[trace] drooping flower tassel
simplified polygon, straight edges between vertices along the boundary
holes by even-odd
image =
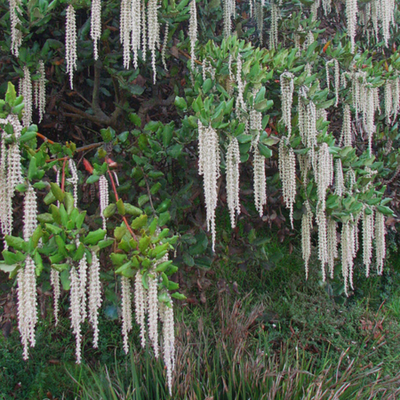
[[[82,339],[81,332],[81,325],[82,321],[81,310],[81,288],[78,275],[76,270],[74,266],[71,266],[70,273],[70,309],[71,327],[72,327],[76,342],[76,363],[79,364],[81,363],[81,351],[82,353],[81,344]]]
[[[133,54],[133,62],[134,68],[138,69],[138,54],[140,49],[141,35],[141,0],[131,0],[131,16],[132,20],[131,25],[131,43]]]
[[[39,123],[41,122],[45,113],[46,99],[45,75],[45,68],[43,60],[39,60],[39,67],[36,74],[40,75],[39,80],[35,81],[34,91],[35,97],[35,106],[38,110],[39,114]]]
[[[124,351],[127,355],[129,350],[128,337],[129,332],[132,330],[132,309],[131,288],[130,279],[122,275],[121,279],[122,295],[121,294],[122,306],[122,327],[123,345]]]
[[[131,37],[132,25],[132,21],[131,12],[132,14],[131,0],[122,0],[120,8],[120,41],[122,45],[123,49],[123,64],[124,68],[129,69],[130,61]]]
[[[18,58],[19,56],[19,49],[22,44],[22,33],[17,27],[21,22],[19,18],[18,13],[20,13],[20,7],[22,3],[21,0],[9,0],[9,9],[11,25],[11,51],[14,56]]]
[[[70,177],[67,181],[73,185],[73,191],[74,207],[77,207],[78,199],[78,185],[79,179],[77,170],[76,165],[73,159],[69,159],[69,167],[71,175],[71,179]]]
[[[148,328],[149,338],[151,342],[154,352],[156,359],[159,355],[158,332],[158,318],[159,314],[158,303],[158,284],[157,279],[158,277],[156,272],[152,271],[149,275],[148,282]]]
[[[147,308],[147,292],[143,285],[142,280],[142,274],[138,271],[135,276],[135,284],[134,288],[135,290],[135,318],[136,322],[140,327],[141,346],[145,349],[146,343],[146,330],[145,315]]]
[[[59,271],[54,270],[56,269],[51,268],[50,277],[50,282],[53,287],[53,301],[55,324],[57,327],[59,320],[59,301],[61,293],[60,290],[60,275]]]
[[[263,206],[267,203],[266,190],[266,185],[265,162],[265,158],[259,151],[258,146],[254,150],[253,164],[254,174],[253,178],[254,182],[254,201],[256,209],[261,217],[263,216]]]
[[[174,370],[175,364],[175,343],[174,322],[173,301],[168,293],[169,302],[169,306],[163,303],[160,303],[160,316],[163,323],[163,355],[164,363],[166,367],[167,371],[167,382],[169,390],[170,395],[172,396],[172,375]]]
[[[376,251],[376,255],[377,271],[378,275],[382,275],[383,273],[384,260],[386,256],[386,243],[385,238],[386,232],[385,221],[385,217],[381,212],[376,212],[375,223],[375,231]]]
[[[24,99],[24,110],[22,120],[24,127],[29,127],[32,122],[32,109],[33,101],[32,97],[33,95],[32,88],[32,84],[31,77],[29,69],[25,66],[23,69],[24,75],[20,83],[20,95],[22,95]]]
[[[278,162],[279,172],[282,184],[282,190],[283,198],[285,205],[290,211],[290,221],[293,230],[293,205],[295,201],[296,193],[296,164],[294,152],[292,148],[283,142],[287,141],[287,138],[280,140],[279,149],[279,160]]]
[[[89,275],[89,288],[88,311],[88,317],[89,321],[93,328],[93,347],[98,349],[98,334],[99,336],[98,320],[99,310],[101,306],[102,300],[101,294],[100,271],[100,263],[97,255],[95,251],[91,252],[92,257],[92,261],[90,266]]]
[[[218,194],[218,179],[220,175],[220,154],[218,136],[215,130],[210,126],[206,128],[199,122],[199,175],[203,175],[204,179],[204,190],[207,213],[207,228],[212,234],[212,250],[215,251],[216,232],[215,221],[215,211],[217,206]]]
[[[103,223],[103,230],[107,230],[107,226],[106,223],[107,219],[104,215],[104,211],[107,207],[109,204],[109,194],[108,183],[107,178],[103,175],[101,175],[99,179],[99,183],[100,211]]]
[[[74,72],[77,68],[77,39],[76,20],[76,16],[74,8],[71,4],[67,7],[66,16],[66,28],[65,47],[66,71],[69,75],[70,81],[70,85],[71,91],[73,88],[73,78]]]
[[[335,260],[338,256],[337,237],[337,224],[335,220],[331,218],[329,218],[327,226],[327,243],[328,259],[328,263],[331,280],[334,278],[334,270]]]
[[[147,8],[148,32],[148,47],[151,53],[152,64],[153,74],[153,82],[155,85],[156,79],[156,55],[155,51],[156,49],[156,45],[159,41],[159,26],[157,10],[158,8],[158,0],[149,0]]]
[[[304,261],[305,267],[306,279],[308,279],[309,267],[309,261],[311,253],[311,234],[313,225],[312,222],[313,218],[313,214],[308,200],[305,200],[304,205],[305,211],[302,216],[302,220],[301,224],[302,230],[301,238],[302,242],[302,257]]]
[[[365,208],[362,217],[362,228],[363,250],[363,260],[366,270],[366,277],[369,277],[370,267],[372,260],[373,241],[374,233],[374,210]]]
[[[100,40],[101,34],[101,0],[92,0],[91,9],[91,24],[90,35],[93,41],[93,48],[94,60],[98,60],[98,41]]]
[[[197,39],[198,32],[197,29],[198,29],[197,24],[197,17],[196,0],[192,0],[190,4],[190,10],[189,31],[190,44],[191,52],[191,68],[193,72],[194,70],[196,57],[195,52],[195,47]]]
[[[288,130],[288,136],[290,139],[292,129],[291,124],[291,111],[293,99],[294,83],[294,75],[289,72],[283,72],[280,77],[281,96],[282,112],[282,120]]]
[[[240,206],[239,192],[240,174],[239,172],[240,156],[239,144],[236,138],[232,138],[227,150],[226,163],[227,196],[227,200],[230,216],[232,230],[236,225],[235,216],[240,214],[241,211]]]

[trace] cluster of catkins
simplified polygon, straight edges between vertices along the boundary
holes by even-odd
[[[161,276],[156,271],[157,264],[148,276],[148,290],[144,288],[140,271],[136,273],[134,288],[135,292],[135,316],[141,330],[141,344],[145,348],[146,340],[146,328],[145,315],[148,314],[148,335],[157,358],[159,354],[158,321],[162,321],[163,357],[167,370],[167,380],[170,392],[172,388],[172,377],[175,360],[175,345],[173,307],[173,300],[168,293],[169,306],[158,301],[158,282]],[[102,301],[100,275],[100,265],[98,254],[92,249],[89,263],[85,253],[77,265],[71,265],[69,274],[70,286],[70,312],[71,326],[76,339],[76,362],[80,364],[82,355],[82,325],[86,318],[93,329],[93,347],[97,348],[99,338],[98,317]],[[13,227],[13,213],[12,202],[17,185],[24,182],[21,169],[21,156],[18,141],[6,145],[6,131],[0,130],[1,137],[0,148],[0,228],[3,235],[11,235]],[[28,358],[28,349],[35,346],[35,327],[38,319],[37,312],[36,269],[35,262],[28,254],[24,267],[19,269],[17,274],[18,326],[20,332],[24,359]],[[24,195],[23,238],[28,242],[37,226],[37,202],[35,190],[29,183]],[[132,327],[132,313],[131,278],[121,277],[122,295],[122,326],[123,346],[126,353],[128,352],[128,334]],[[59,302],[61,294],[60,273],[52,268],[50,274],[50,281],[53,288],[54,314],[56,326],[59,320]],[[100,213],[103,219],[103,228],[106,228],[106,219],[103,213],[109,202],[108,180],[102,175],[99,180]],[[75,208],[78,201],[78,172],[74,161],[70,159],[68,164],[70,177],[66,181],[71,185]],[[22,128],[17,116],[12,115],[0,121],[3,126],[11,123],[16,139],[20,136]],[[167,255],[156,263],[166,262]],[[57,171],[57,180],[59,180],[59,171]]]
[[[302,86],[298,92],[298,129],[304,147],[309,149],[308,153],[298,155],[301,177],[306,193],[309,172],[313,171],[314,177],[317,187],[318,200],[315,206],[315,218],[318,229],[318,258],[321,263],[323,280],[325,280],[327,265],[331,277],[333,277],[335,260],[339,255],[337,247],[338,240],[337,223],[334,219],[326,216],[326,197],[330,190],[340,197],[355,194],[356,174],[350,167],[344,175],[341,159],[334,160],[326,143],[317,144],[317,130],[316,123],[319,118],[326,120],[326,113],[316,109],[315,104],[307,97],[309,88]],[[359,247],[358,238],[358,226],[361,220],[362,236],[363,260],[366,268],[366,275],[369,275],[373,252],[373,238],[375,241],[377,274],[382,274],[385,255],[385,216],[372,206],[365,206],[360,212],[343,222],[340,236],[342,273],[344,279],[346,295],[353,286],[353,264]],[[334,64],[334,86],[336,99],[335,106],[339,104],[339,88],[347,88],[347,80],[351,80],[352,105],[357,119],[361,117],[363,131],[367,135],[369,154],[372,155],[372,138],[376,129],[374,121],[376,111],[381,113],[378,87],[373,87],[366,81],[366,73],[362,71],[343,72],[341,76],[338,60],[334,59],[326,63],[327,87],[330,88],[329,65]],[[292,108],[293,89],[290,81],[294,77],[287,73],[282,73],[281,79],[282,118],[289,135],[281,140],[279,148],[279,169],[282,182],[284,203],[290,211],[290,217],[292,221],[292,209],[296,194],[296,175],[295,158],[289,143],[290,135],[292,130],[290,112]],[[400,111],[400,76],[386,81],[384,88],[385,117],[388,124],[393,123]],[[313,213],[308,198],[303,204],[302,229],[302,253],[305,264],[307,277],[311,250],[311,237],[313,226]],[[342,130],[338,144],[347,147],[353,145],[353,131],[351,117],[351,108],[349,104],[344,105]],[[372,177],[373,172],[366,167],[367,176]],[[371,183],[362,189],[367,191]]]

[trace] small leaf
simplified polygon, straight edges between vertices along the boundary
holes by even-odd
[[[51,189],[51,191],[56,199],[61,202],[64,200],[64,195],[65,195],[61,189],[56,183],[52,182],[50,183]]]
[[[122,216],[126,215],[125,214],[125,209],[124,204],[122,200],[123,199],[119,199],[116,204],[117,210],[118,208],[118,213]]]
[[[5,237],[6,243],[7,241],[8,246],[14,248],[15,250],[26,251],[27,245],[27,244],[22,238],[18,237],[10,236],[11,235],[6,235]]]
[[[109,218],[114,215],[117,210],[117,208],[116,204],[112,203],[105,208],[103,212],[103,216],[106,218]]]
[[[141,228],[147,224],[147,216],[146,214],[142,214],[142,215],[134,219],[131,224],[132,229],[137,230]]]
[[[96,245],[100,240],[104,239],[105,235],[106,235],[106,231],[102,229],[98,229],[98,230],[87,233],[89,234],[83,239],[84,244],[88,245]]]
[[[178,300],[185,300],[187,297],[184,295],[180,293],[176,292],[174,293],[172,293],[171,296],[172,297]]]

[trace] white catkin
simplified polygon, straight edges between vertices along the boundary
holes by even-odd
[[[141,17],[142,37],[142,59],[144,63],[146,61],[147,43],[147,35],[146,16],[146,7],[145,0],[142,0],[141,7]]]
[[[357,0],[346,0],[346,8],[347,28],[348,36],[350,37],[351,49],[351,53],[354,53],[355,47],[355,39],[357,24],[357,19],[358,7]]]
[[[58,316],[59,314],[59,301],[61,293],[60,288],[60,273],[54,269],[52,267],[51,269],[50,278],[50,282],[53,287],[53,296],[54,312],[55,324],[57,327],[59,320]]]
[[[254,174],[253,178],[254,180],[254,198],[255,206],[261,218],[263,215],[263,206],[267,203],[266,190],[266,185],[265,162],[265,158],[259,151],[258,146],[254,150],[253,164]]]
[[[19,56],[19,49],[22,43],[22,33],[17,26],[21,24],[18,14],[22,14],[21,10],[22,4],[22,0],[9,0],[9,7],[11,27],[11,51],[14,56],[18,58]]]
[[[290,219],[292,230],[293,228],[293,205],[295,201],[296,193],[296,166],[295,157],[293,149],[285,144],[282,138],[279,145],[279,158],[278,162],[279,172],[282,184],[282,190],[283,198],[285,205],[290,211]]]
[[[302,256],[305,265],[305,269],[306,279],[308,279],[309,269],[309,261],[311,253],[311,236],[313,224],[313,215],[308,199],[304,203],[305,212],[303,212],[301,226],[302,231],[301,235],[302,245]]]
[[[158,304],[158,276],[156,272],[152,271],[148,277],[148,320],[149,338],[151,342],[154,352],[156,359],[159,355],[158,332],[158,317],[159,313]]]
[[[251,110],[250,113],[250,129],[252,132],[251,145],[249,150],[254,149],[258,146],[260,135],[262,131],[262,113],[259,112],[255,110]]]
[[[197,16],[196,1],[192,0],[190,4],[190,9],[189,30],[190,45],[191,51],[191,70],[194,71],[196,58],[195,49],[197,38],[198,33],[197,20]]]
[[[377,271],[378,275],[383,275],[384,260],[386,256],[386,243],[385,238],[386,232],[385,221],[385,217],[381,212],[376,212],[375,219],[375,225],[376,257]]]
[[[234,10],[234,4],[233,0],[223,0],[223,33],[224,37],[228,37],[231,35],[232,31],[232,7]]]
[[[140,49],[141,33],[141,0],[131,0],[131,46],[133,54],[133,64],[135,69],[139,68],[138,67],[138,54]]]
[[[239,215],[241,211],[240,206],[239,191],[240,175],[239,171],[240,157],[239,145],[236,138],[232,138],[229,145],[227,150],[226,161],[226,178],[227,196],[227,200],[230,216],[232,230],[236,225],[236,213]]]
[[[344,147],[351,146],[352,146],[352,137],[351,118],[351,114],[350,105],[346,104],[344,109],[342,130],[340,142],[339,144],[343,143]]]
[[[273,3],[271,3],[271,22],[269,40],[269,46],[270,50],[275,49],[278,45],[278,28],[279,12],[279,8],[277,4]]]
[[[101,0],[92,0],[91,9],[91,24],[90,35],[93,41],[93,48],[94,60],[98,60],[98,41],[100,40],[101,34]]]
[[[245,111],[247,107],[246,106],[243,95],[244,95],[245,84],[242,80],[242,59],[239,53],[237,60],[237,67],[236,80],[238,91],[236,102],[237,102],[236,108],[238,109],[240,107]]]
[[[337,159],[335,163],[335,194],[339,196],[341,198],[343,194],[345,189],[344,184],[344,179],[341,159]]]
[[[167,371],[167,382],[169,390],[170,395],[172,396],[172,375],[174,370],[175,364],[175,341],[174,322],[173,301],[168,293],[169,305],[168,307],[165,303],[160,303],[160,316],[163,323],[163,355],[164,363],[166,367]]]
[[[39,67],[36,73],[41,77],[35,82],[35,91],[34,89],[35,97],[35,107],[38,108],[39,116],[39,123],[41,122],[45,113],[46,99],[45,68],[43,60],[39,60]]]
[[[135,284],[134,288],[135,292],[135,318],[136,322],[140,327],[141,346],[145,349],[146,343],[146,330],[145,315],[147,308],[147,292],[143,285],[142,280],[142,276],[138,270],[135,276]]]
[[[293,99],[294,83],[294,74],[287,72],[283,72],[280,77],[281,98],[282,110],[282,120],[287,128],[288,130],[288,136],[290,139],[292,129],[291,124],[291,111]]]
[[[88,317],[89,321],[93,328],[93,347],[98,349],[98,339],[99,335],[98,320],[99,310],[101,306],[102,300],[101,294],[100,271],[100,263],[96,252],[92,250],[91,254],[92,256],[92,260],[89,271],[89,287],[88,310]]]
[[[87,295],[86,291],[87,287],[87,270],[88,268],[86,255],[85,253],[79,262],[78,268],[79,282],[80,302],[81,316],[81,320],[82,324],[85,321],[87,313],[86,311]]]
[[[342,223],[341,240],[341,253],[342,273],[344,281],[344,288],[346,296],[350,295],[349,294],[348,290],[349,288],[349,274],[351,273],[353,260],[352,255],[352,245],[350,236],[351,230],[349,222]]]
[[[24,109],[22,118],[23,126],[28,128],[32,122],[33,99],[32,84],[31,77],[29,69],[25,66],[23,69],[24,75],[20,83],[20,93],[24,99]]]
[[[67,181],[73,185],[73,191],[74,207],[77,207],[78,199],[78,185],[79,179],[77,170],[76,165],[73,159],[69,159],[69,168],[71,176]]]
[[[131,289],[130,278],[123,276],[121,278],[121,283],[122,293],[121,297],[122,305],[122,326],[123,346],[125,354],[128,354],[129,350],[128,336],[130,331],[132,330],[132,310]]]
[[[215,214],[218,198],[218,179],[220,175],[220,153],[218,136],[215,130],[210,126],[206,128],[199,121],[199,175],[203,175],[206,210],[207,228],[212,234],[212,250],[215,250],[216,231],[215,222]]]
[[[165,70],[169,69],[167,67],[167,66],[165,57],[167,44],[168,42],[169,27],[168,22],[165,27],[163,44],[162,49],[161,56],[163,65]]]
[[[159,26],[157,8],[158,10],[158,0],[149,0],[147,7],[148,34],[148,47],[151,53],[152,66],[153,72],[153,82],[155,85],[156,79],[156,55],[155,51],[156,49],[156,45],[159,41]]]
[[[369,209],[370,213],[367,213],[365,207],[362,217],[362,229],[363,251],[363,262],[365,266],[366,270],[366,277],[369,277],[370,267],[372,260],[373,241],[374,233],[374,209]]]
[[[335,260],[338,256],[337,237],[337,225],[336,221],[329,217],[327,227],[327,243],[328,259],[328,263],[331,280],[334,278],[334,270]]]
[[[384,89],[384,96],[385,112],[385,116],[388,124],[392,123],[391,122],[392,107],[393,105],[392,88],[391,81],[386,79]]]
[[[8,147],[7,152],[5,172],[6,176],[2,178],[6,183],[6,190],[4,191],[5,199],[4,203],[2,205],[2,233],[5,235],[11,235],[13,226],[13,210],[12,203],[15,192],[15,189],[18,184],[23,183],[21,164],[21,153],[18,142],[11,143]],[[9,115],[5,121],[5,123],[10,123],[13,128],[13,132],[16,139],[20,138],[22,127],[16,115]],[[7,243],[3,242],[6,249],[7,249]],[[5,137],[5,133],[3,132],[3,138]]]
[[[5,140],[6,135],[5,131],[0,128],[0,230],[4,235],[7,230],[7,223],[8,213],[7,209],[8,199],[7,174],[7,150]],[[6,120],[0,120],[0,123],[6,122]]]
[[[66,71],[69,75],[70,81],[70,85],[71,91],[73,88],[73,76],[74,72],[77,68],[77,39],[76,20],[76,16],[74,8],[71,4],[67,6],[66,16],[65,47]]]
[[[124,68],[129,69],[130,61],[131,38],[132,24],[132,13],[131,0],[121,0],[120,13],[120,41],[122,45],[123,49],[123,64]]]
[[[80,284],[79,280],[78,275],[74,266],[71,266],[70,275],[70,311],[71,325],[76,341],[76,363],[79,364],[81,363],[81,343],[82,339],[81,334],[81,324],[82,320],[81,315],[81,301]]]
[[[107,178],[103,175],[101,175],[99,179],[99,186],[100,208],[100,212],[102,219],[103,226],[103,230],[107,230],[107,224],[106,226],[107,219],[104,215],[104,211],[107,207],[109,204],[109,191],[108,182]]]

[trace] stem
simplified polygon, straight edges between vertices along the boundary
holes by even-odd
[[[119,199],[114,179],[110,170],[108,168],[108,172],[112,186],[116,201],[116,203]],[[137,238],[129,224],[125,216],[122,216],[122,218],[128,230],[136,242],[137,242]]]
[[[55,144],[55,142],[49,139],[45,136],[41,134],[38,132],[37,131],[36,136],[37,136],[46,142],[48,142],[50,144]]]

